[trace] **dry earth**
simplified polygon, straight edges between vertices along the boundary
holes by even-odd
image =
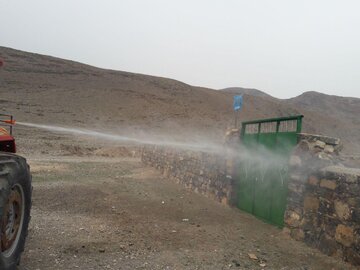
[[[5,65],[0,70],[0,113],[13,113],[18,120],[37,123],[110,130],[118,129],[121,133],[133,134],[153,132],[181,137],[190,137],[198,134],[209,137],[222,137],[225,129],[233,125],[232,96],[237,93],[244,93],[244,107],[241,113],[241,121],[260,118],[286,116],[296,114],[304,114],[304,132],[340,137],[345,143],[345,150],[350,154],[360,154],[360,98],[330,96],[316,92],[307,92],[297,97],[285,100],[277,99],[255,89],[233,88],[221,91],[189,85],[175,80],[127,72],[102,69],[67,60],[0,47],[0,58],[4,59]]]
[[[231,269],[351,269],[350,267],[292,240],[286,238],[280,230],[236,209],[226,207],[200,195],[195,194],[164,178],[151,168],[146,168],[135,158],[94,158],[69,157],[56,159],[43,158],[30,160],[33,172],[34,184],[32,219],[26,250],[23,256],[21,269]],[[251,259],[248,254],[254,254],[258,259]]]
[[[285,237],[280,230],[238,210],[226,207],[200,195],[188,191],[141,164],[135,156],[138,150],[136,146],[116,145],[112,142],[98,141],[84,137],[54,133],[18,126],[15,131],[19,152],[28,158],[32,168],[34,184],[32,218],[26,249],[23,255],[21,269],[193,269],[352,269],[349,265],[338,261]],[[66,60],[0,47],[0,57],[5,59],[5,66],[0,72],[0,112],[13,113],[19,121],[95,129],[136,135],[161,132],[182,138],[196,134],[210,136],[221,136],[227,126],[233,125],[233,114],[231,107],[233,93],[191,86],[174,80],[124,72],[100,69]],[[311,92],[291,100],[279,100],[251,90],[245,93],[246,104],[242,113],[242,120],[305,113],[305,131],[341,137],[353,154],[360,151],[359,127],[360,99],[335,97]],[[257,259],[250,259],[249,254],[255,255]]]
[[[322,254],[318,251],[310,248],[301,243],[287,238],[280,229],[265,223],[235,208],[229,208],[201,195],[189,191],[142,164],[138,157],[131,157],[137,150],[128,151],[121,146],[110,148],[106,143],[87,138],[78,138],[36,130],[19,128],[16,132],[32,134],[30,139],[19,137],[20,152],[28,158],[33,175],[33,199],[32,218],[26,247],[19,270],[74,269],[277,269],[351,269],[351,266]],[[249,254],[255,255],[257,259],[250,259]],[[34,150],[42,144],[42,151]],[[36,139],[38,144],[31,148]]]

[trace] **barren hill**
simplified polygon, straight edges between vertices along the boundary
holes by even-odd
[[[306,92],[297,97],[282,101],[282,102],[295,107],[298,110],[303,110],[306,118],[306,129],[310,132],[317,132],[339,137],[343,139],[346,143],[347,151],[359,153],[360,137],[360,99],[358,98],[333,96],[315,92]]]
[[[304,131],[311,133],[318,133],[331,136],[340,137],[345,143],[346,152],[360,152],[360,99],[358,98],[334,96],[312,91],[304,93],[296,97],[288,99],[278,99],[259,90],[246,88],[235,87],[223,89],[222,91],[232,94],[238,94],[249,95],[260,98],[265,99],[270,103],[278,104],[280,110],[282,111],[278,113],[280,115],[284,108],[290,108],[290,110],[297,111],[305,116],[304,123]]]
[[[181,136],[189,136],[193,132],[220,137],[226,128],[233,125],[232,99],[233,91],[223,91],[191,86],[176,80],[126,72],[102,69],[67,60],[0,47],[0,58],[4,59],[5,64],[0,73],[0,112],[8,112],[14,114],[18,120],[47,124],[85,127],[87,128],[117,130],[130,130],[134,132],[164,132]],[[320,133],[341,137],[345,142],[348,149],[359,151],[360,140],[359,109],[360,100],[355,98],[333,97],[318,93],[306,93],[296,98],[285,100],[280,100],[256,91],[245,91],[244,96],[245,102],[244,109],[241,113],[241,120],[297,114],[305,114],[305,131]]]
[[[235,95],[247,95],[259,97],[265,98],[274,99],[272,96],[260,90],[252,88],[234,87],[228,87],[230,88],[221,89],[222,91]]]

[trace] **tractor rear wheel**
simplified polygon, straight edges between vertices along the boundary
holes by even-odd
[[[32,189],[31,182],[31,177],[28,166],[25,159],[19,156],[13,154],[0,152],[0,269],[5,270],[15,270],[20,261],[21,253],[23,252],[28,229],[28,225],[30,220],[31,198]]]

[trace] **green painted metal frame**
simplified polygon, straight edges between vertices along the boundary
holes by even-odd
[[[270,152],[274,154],[280,161],[273,164],[263,164],[255,162],[250,159],[244,161],[240,168],[238,192],[238,207],[241,209],[253,214],[263,220],[281,227],[283,226],[283,217],[286,205],[287,192],[288,172],[287,160],[292,149],[297,143],[297,134],[301,132],[303,115],[298,115],[294,116],[264,119],[242,122],[241,139],[243,145],[252,151],[259,152],[266,148]],[[281,122],[287,122],[289,121],[296,121],[296,129],[289,131],[280,131]],[[262,132],[262,125],[266,123],[276,123],[276,129],[266,132]],[[246,134],[246,128],[249,125],[257,125],[257,132]]]
[[[304,116],[302,115],[298,115],[294,116],[284,117],[277,118],[273,118],[254,120],[242,122],[241,135],[242,139],[245,134],[245,130],[247,125],[252,124],[259,124],[258,133],[260,133],[261,129],[261,124],[263,123],[267,123],[276,122],[277,124],[276,132],[278,133],[279,131],[280,123],[283,122],[294,120],[297,120],[297,126],[296,133],[300,133],[302,129],[302,120]]]

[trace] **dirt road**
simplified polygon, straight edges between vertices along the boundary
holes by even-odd
[[[303,244],[286,238],[280,230],[236,209],[229,208],[202,196],[189,191],[163,177],[151,168],[144,167],[137,158],[65,157],[59,159],[38,158],[30,160],[33,174],[34,187],[32,217],[26,249],[23,255],[20,269],[151,269],[353,269],[347,265],[307,247]],[[250,259],[249,254],[255,255],[256,259]]]

